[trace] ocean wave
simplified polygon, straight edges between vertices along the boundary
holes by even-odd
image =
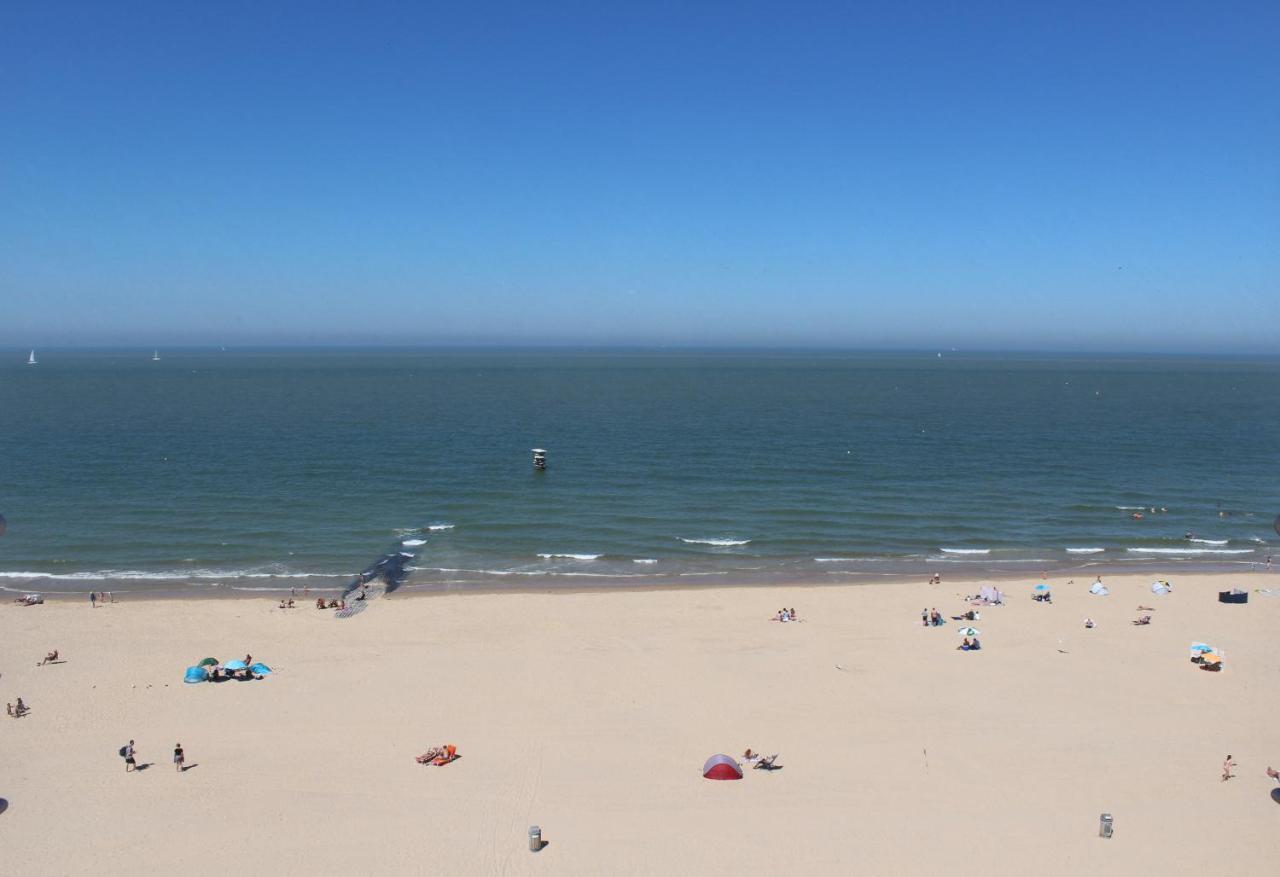
[[[427,540],[423,539],[405,539],[402,544],[408,547],[416,547],[426,544]]]
[[[658,561],[652,558],[636,558],[631,562],[639,564],[656,564]]]
[[[1174,548],[1127,548],[1126,552],[1133,553],[1183,555],[1187,556],[1212,554],[1221,555],[1230,555],[1253,554],[1254,550],[1250,549]]]
[[[1127,511],[1145,511],[1151,508],[1150,506],[1138,506],[1118,505],[1113,507],[1118,510]]]
[[[944,553],[948,554],[971,555],[987,555],[991,553],[991,549],[974,549],[952,548],[946,548],[944,547],[939,549]]]
[[[151,572],[130,570],[103,570],[69,573],[53,573],[30,571],[0,571],[0,578],[15,578],[77,581],[145,580],[164,581],[177,581],[191,579],[233,579],[246,578],[250,579],[273,578],[286,579],[309,578],[348,578],[350,573],[310,573],[306,572],[280,573],[228,570],[204,570]]]
[[[563,553],[541,553],[537,556],[544,559],[569,559],[583,561],[593,561],[598,559],[603,556],[600,554],[585,554]]]
[[[430,531],[441,531],[454,529],[455,525],[451,523],[437,523],[428,525],[426,529]]]
[[[847,562],[855,560],[855,558],[833,557],[815,557],[813,560],[818,563],[828,563]]]
[[[1191,538],[1187,541],[1194,543],[1220,546],[1229,544],[1229,539],[1215,540],[1196,538]]]
[[[1065,549],[1067,553],[1074,554],[1093,554],[1102,553],[1107,549],[1099,547],[1069,547]]]
[[[730,538],[694,538],[694,539],[679,537],[682,542],[689,544],[702,544],[719,547],[729,547],[745,545],[751,543],[750,539],[739,540]]]

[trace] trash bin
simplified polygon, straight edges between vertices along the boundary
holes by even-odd
[[[1111,814],[1107,813],[1102,813],[1100,817],[1099,837],[1110,838],[1113,834],[1113,818]]]
[[[529,841],[529,847],[530,851],[537,852],[541,850],[542,846],[541,831],[540,826],[530,826],[528,831]]]

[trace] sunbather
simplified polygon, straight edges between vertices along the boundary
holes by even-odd
[[[59,658],[59,653],[56,649],[46,654],[45,658],[40,663],[41,665],[49,663],[56,662]]]
[[[779,754],[777,753],[770,756],[760,756],[753,766],[756,769],[772,770],[775,769],[774,763]]]
[[[970,644],[970,650],[972,651],[981,650],[981,646],[980,642],[977,637],[974,637]]]
[[[417,764],[428,764],[445,753],[445,746],[437,746],[429,748],[425,753],[416,757]]]
[[[431,761],[432,766],[442,766],[452,762],[458,758],[456,745],[452,744],[446,744],[444,752]]]
[[[967,636],[963,641],[961,645],[957,647],[959,651],[960,650],[969,650],[971,646],[970,640]]]
[[[744,751],[743,760],[747,762],[752,762],[757,760],[761,757],[758,753],[754,753],[749,747]]]
[[[1142,615],[1136,620],[1132,622],[1133,625],[1138,626],[1146,625],[1150,624],[1152,620],[1152,616],[1148,615]]]

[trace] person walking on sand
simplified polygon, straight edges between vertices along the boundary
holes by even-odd
[[[123,755],[125,759],[126,772],[136,771],[136,757],[134,745],[135,741],[131,739],[122,750]]]
[[[1223,772],[1222,781],[1224,782],[1230,779],[1235,775],[1230,772],[1233,767],[1238,766],[1232,759],[1232,755],[1229,754],[1226,758],[1223,764]]]
[[[184,771],[184,751],[180,742],[175,744],[173,755],[173,761],[175,765],[176,771],[180,773]]]
[[[96,592],[90,592],[91,608],[96,608],[97,602],[97,596]]]

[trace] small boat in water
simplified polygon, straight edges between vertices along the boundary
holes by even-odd
[[[33,365],[37,364],[37,360],[36,355],[33,348],[30,352],[29,357],[27,363],[29,365]]]
[[[156,362],[160,361],[160,356],[159,358],[158,350],[155,350],[151,359],[151,361]]]

